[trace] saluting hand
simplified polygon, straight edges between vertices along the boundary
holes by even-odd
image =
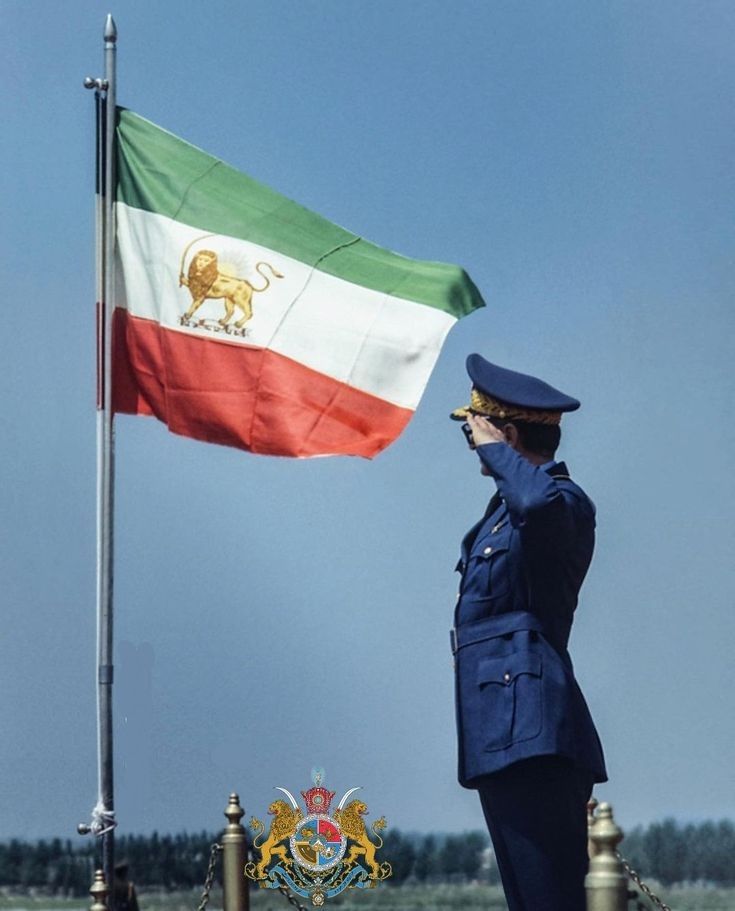
[[[471,429],[475,446],[479,446],[488,443],[492,443],[505,442],[505,437],[502,431],[498,429],[486,418],[478,415],[468,414],[467,421]]]

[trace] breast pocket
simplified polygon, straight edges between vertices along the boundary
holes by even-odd
[[[475,597],[482,598],[495,598],[506,594],[511,586],[510,557],[510,533],[490,535],[477,543],[469,559],[468,572],[468,581]]]
[[[543,711],[541,687],[542,669],[542,655],[527,651],[517,651],[501,657],[480,659],[477,670],[477,682],[483,729],[484,750],[491,751],[507,748],[516,743],[534,738],[542,731]]]

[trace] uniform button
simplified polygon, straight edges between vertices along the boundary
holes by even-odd
[[[503,678],[504,682],[509,683],[511,679],[511,675],[509,672],[505,672],[503,676]]]
[[[486,546],[483,551],[483,555],[488,556],[492,553],[493,549],[491,546]]]

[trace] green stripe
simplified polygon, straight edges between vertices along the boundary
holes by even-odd
[[[480,293],[465,271],[458,266],[408,259],[362,239],[292,201],[130,111],[119,109],[117,136],[118,200],[134,207],[157,213],[209,232],[237,237],[275,250],[329,274],[372,289],[437,308],[459,318],[484,305]]]

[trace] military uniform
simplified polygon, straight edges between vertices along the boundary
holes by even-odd
[[[600,741],[576,679],[567,648],[578,593],[592,557],[596,514],[592,502],[571,478],[563,461],[535,465],[503,441],[477,445],[477,455],[498,487],[483,518],[464,536],[457,570],[462,574],[451,639],[455,660],[459,779],[465,787],[477,788],[492,839],[510,911],[585,911],[583,879],[586,871],[586,804],[593,783],[607,779]],[[467,365],[474,384],[472,411],[505,420],[554,422],[562,411],[572,410],[580,404],[539,380],[499,368],[472,354]],[[468,409],[459,409],[453,416],[463,418]]]

